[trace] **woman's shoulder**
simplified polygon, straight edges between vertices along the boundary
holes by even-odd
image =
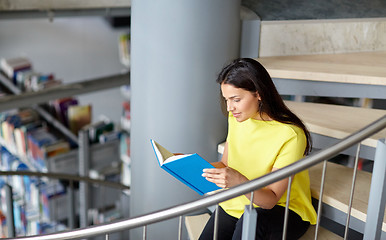
[[[303,129],[293,124],[288,123],[284,123],[277,121],[273,120],[275,121],[268,121],[267,124],[272,125],[272,127],[281,132],[281,134],[285,135],[290,138],[291,137],[305,137],[305,133],[304,133]]]

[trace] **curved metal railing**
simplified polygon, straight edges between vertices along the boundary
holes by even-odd
[[[27,176],[40,178],[64,180],[68,182],[67,190],[68,196],[67,202],[70,212],[68,218],[68,223],[67,223],[70,228],[74,227],[75,218],[74,205],[74,182],[82,182],[90,184],[104,187],[111,188],[122,191],[129,191],[130,187],[117,182],[114,182],[77,175],[62,173],[52,173],[29,171],[0,171],[0,176]],[[7,220],[8,218],[12,221],[10,222],[7,221],[8,232],[8,236],[12,239],[15,235],[15,227],[13,223],[14,219],[13,217],[13,213],[9,213],[8,212],[11,208],[11,212],[12,212],[13,198],[12,189],[13,187],[6,183],[2,187],[5,191],[5,204],[7,208]]]
[[[252,191],[265,186],[282,179],[289,177],[294,174],[309,168],[325,160],[335,156],[344,150],[360,142],[366,138],[386,128],[386,115],[355,133],[343,139],[336,144],[326,149],[321,150],[306,157],[293,164],[259,178],[250,181],[233,188],[208,196],[198,200],[189,202],[169,208],[153,212],[148,214],[135,217],[106,224],[92,226],[85,228],[51,234],[37,236],[21,237],[14,239],[37,240],[79,239],[101,235],[105,235],[108,240],[108,234],[111,233],[135,228],[143,226],[184,215],[214,205],[218,203]]]

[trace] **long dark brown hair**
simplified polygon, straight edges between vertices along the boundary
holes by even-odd
[[[261,116],[264,113],[274,120],[280,122],[297,126],[303,130],[306,136],[307,143],[304,155],[307,155],[311,150],[312,146],[312,142],[310,134],[303,122],[286,106],[278,92],[267,70],[256,60],[249,58],[240,58],[233,61],[220,72],[217,79],[217,83],[222,84],[230,84],[237,88],[240,88],[249,91],[254,94],[257,92],[261,96],[261,101],[259,101],[259,112]],[[225,106],[224,100],[222,105]]]

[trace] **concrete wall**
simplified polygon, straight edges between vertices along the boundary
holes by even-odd
[[[353,52],[380,51],[386,51],[386,18],[369,18],[367,19],[350,19],[328,20],[302,20],[280,21],[262,21],[261,26],[260,53],[260,57],[272,56],[291,55],[314,54],[342,53]]]

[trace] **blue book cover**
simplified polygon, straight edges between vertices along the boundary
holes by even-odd
[[[192,154],[186,154],[176,155],[172,153],[163,147],[153,140],[151,140],[151,143],[160,167],[179,180],[194,190],[201,195],[222,189],[213,183],[208,181],[203,177],[202,178],[203,169],[210,168],[216,168],[196,153]]]

